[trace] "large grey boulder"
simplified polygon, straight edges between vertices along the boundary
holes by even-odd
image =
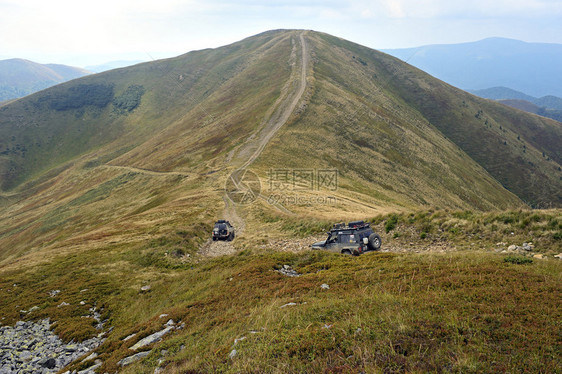
[[[151,344],[155,342],[160,340],[163,336],[173,329],[173,326],[169,326],[164,329],[160,331],[146,337],[137,342],[136,344],[129,348],[129,349],[134,350],[136,350],[140,348]]]

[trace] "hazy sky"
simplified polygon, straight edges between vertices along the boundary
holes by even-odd
[[[360,0],[338,1],[334,0],[310,1],[283,0],[273,1],[238,0],[234,1],[206,0],[101,0],[92,1],[71,0],[0,0],[0,58],[21,57],[44,63],[60,63],[83,66],[121,59],[134,59],[147,60],[178,55],[193,50],[224,45],[267,30],[283,28],[311,29],[326,32],[376,49],[409,47],[430,44],[474,41],[493,36],[512,38],[525,41],[562,43],[562,0]]]

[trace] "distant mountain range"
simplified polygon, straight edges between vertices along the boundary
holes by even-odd
[[[493,87],[508,87],[535,97],[550,95],[562,97],[562,44],[532,43],[502,38],[489,38],[477,42],[443,45],[431,45],[402,49],[389,49],[383,51],[401,59],[450,84],[466,90],[478,90]]]
[[[97,73],[119,68],[125,67],[137,64],[145,61],[141,60],[120,60],[116,61],[112,61],[97,65],[86,66],[85,69],[92,72]]]
[[[64,82],[90,74],[87,70],[80,68],[57,64],[41,64],[23,59],[8,59],[0,61],[0,102],[22,97],[60,83]]]
[[[494,87],[489,89],[477,90],[470,90],[469,92],[481,97],[499,101],[504,104],[518,109],[537,114],[554,119],[558,121],[562,121],[562,98],[550,95],[537,98],[515,90],[505,87]]]

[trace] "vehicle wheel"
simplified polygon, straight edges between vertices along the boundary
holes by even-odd
[[[217,241],[217,238],[216,237],[212,237],[213,242],[214,241]]]
[[[352,254],[350,250],[346,249],[342,251],[342,254],[346,255],[350,255],[351,256]]]
[[[234,237],[233,233],[230,233],[227,239],[228,241],[232,241],[234,238]]]
[[[374,233],[370,235],[368,239],[368,247],[369,249],[374,251],[380,249],[382,242],[380,236],[377,234]]]

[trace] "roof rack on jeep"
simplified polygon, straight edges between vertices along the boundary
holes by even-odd
[[[348,223],[348,227],[351,228],[359,229],[360,228],[368,227],[370,226],[369,223],[365,223],[365,222],[361,220],[362,221],[353,221]]]

